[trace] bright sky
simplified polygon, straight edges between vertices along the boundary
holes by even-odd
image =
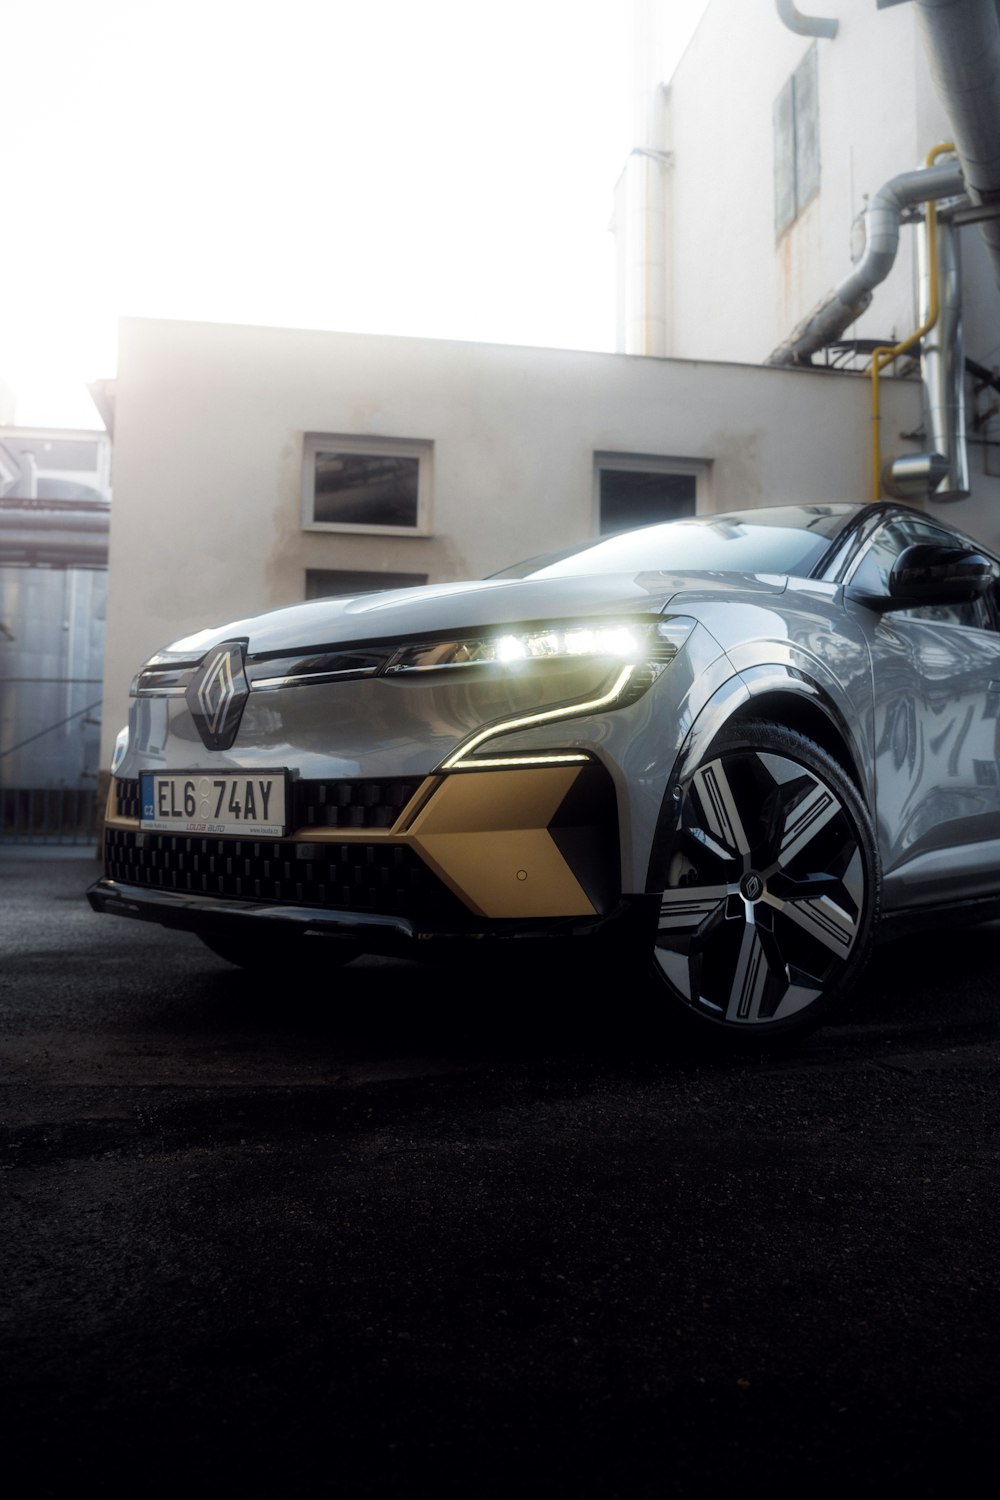
[[[186,318],[595,349],[614,347],[612,191],[631,145],[631,0],[0,0],[4,63],[0,123],[4,231],[0,243],[0,379],[16,390],[15,421],[22,425],[99,426],[84,383],[115,374],[118,315]],[[663,0],[669,36],[668,75],[707,0]]]

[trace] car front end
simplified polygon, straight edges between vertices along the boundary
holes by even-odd
[[[293,930],[347,939],[367,951],[407,951],[439,940],[600,935],[634,922],[655,926],[658,899],[646,891],[651,844],[677,750],[723,654],[708,630],[665,606],[676,588],[659,574],[655,590],[631,576],[594,582],[497,580],[295,606],[182,640],[150,659],[133,682],[129,725],[116,750],[104,828],[105,875],[89,891],[94,909],[182,926],[223,944],[228,957],[260,952],[260,934]]]

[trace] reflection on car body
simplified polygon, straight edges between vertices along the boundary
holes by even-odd
[[[135,676],[130,722],[117,744],[105,828],[105,874],[89,892],[95,909],[191,929],[222,956],[242,965],[343,962],[363,951],[432,955],[448,943],[542,939],[610,960],[651,986],[665,1008],[708,1038],[763,1041],[814,1025],[857,976],[880,925],[933,913],[993,916],[1000,896],[1000,779],[996,774],[1000,657],[997,559],[944,523],[899,505],[798,505],[699,517],[610,536],[482,580],[311,602],[202,631],[159,651]]]

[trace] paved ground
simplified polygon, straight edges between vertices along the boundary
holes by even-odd
[[[216,1486],[249,1495],[409,1496],[426,1494],[640,1497],[742,1493],[935,1495],[991,1488],[999,1451],[1000,928],[992,926],[882,949],[848,1016],[786,1057],[715,1064],[665,1053],[654,1019],[621,995],[582,995],[529,972],[514,986],[485,965],[432,973],[407,964],[362,960],[302,993],[255,986],[188,937],[91,913],[81,894],[97,867],[90,859],[0,860],[0,1012],[4,1132],[0,1201],[3,1471],[17,1495],[154,1494]]]

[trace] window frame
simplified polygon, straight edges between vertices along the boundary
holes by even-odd
[[[592,531],[595,538],[607,535],[601,529],[601,474],[606,471],[613,471],[693,477],[695,482],[695,507],[693,515],[702,515],[707,508],[707,485],[711,466],[709,460],[647,454],[620,453],[609,450],[600,450],[593,453],[593,494]],[[655,520],[647,524],[656,524]]]
[[[433,444],[432,440],[311,432],[303,433],[301,493],[301,528],[309,532],[364,535],[424,537],[430,535]],[[364,456],[413,458],[417,460],[417,513],[415,525],[387,525],[376,522],[338,522],[317,520],[315,516],[317,454],[333,452]]]
[[[772,104],[772,117],[775,239],[779,240],[800,218],[819,193],[821,182],[821,153],[819,103],[819,67],[817,46],[814,41],[787,79]],[[791,211],[783,217],[781,210],[787,198]],[[787,141],[782,139],[782,130],[787,131]],[[807,177],[806,168],[812,166],[811,176]]]

